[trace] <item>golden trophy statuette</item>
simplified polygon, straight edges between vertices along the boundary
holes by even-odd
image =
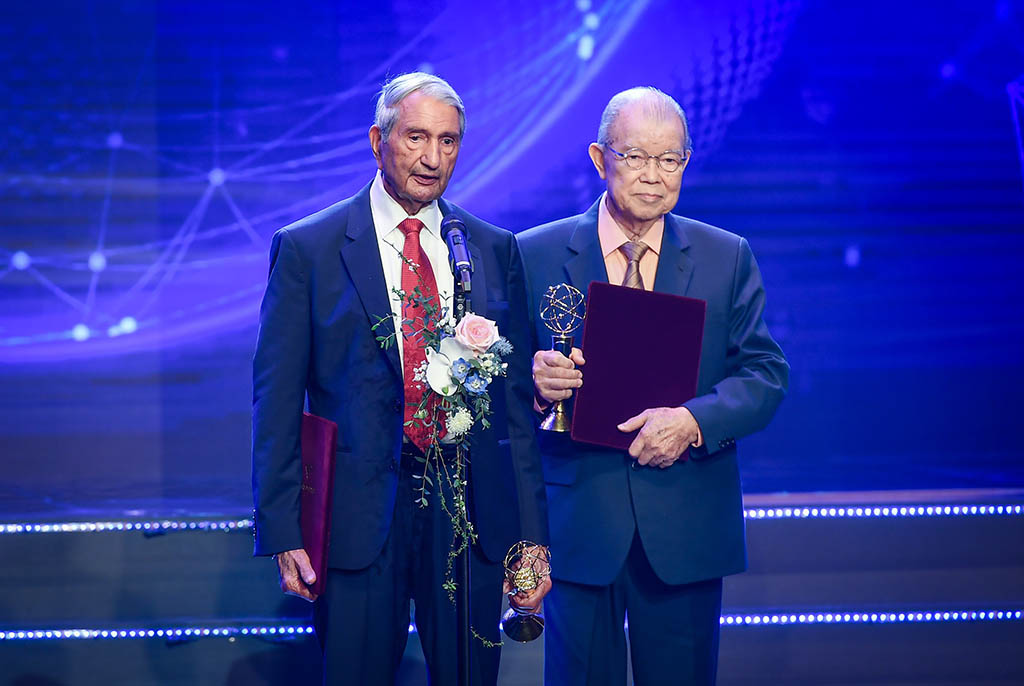
[[[511,587],[510,597],[521,592],[529,592],[537,588],[546,576],[550,575],[550,563],[547,550],[531,541],[521,541],[510,549],[504,561],[505,576]],[[544,628],[544,619],[537,608],[517,608],[513,606],[502,617],[502,626],[505,633],[511,640],[522,643],[530,642],[540,636]]]
[[[569,358],[574,342],[573,333],[584,320],[586,307],[583,293],[571,285],[563,283],[556,286],[550,286],[542,298],[540,316],[546,327],[553,332],[552,339],[552,348]],[[539,426],[542,430],[565,433],[571,429],[571,417],[567,403],[563,399],[554,403]]]

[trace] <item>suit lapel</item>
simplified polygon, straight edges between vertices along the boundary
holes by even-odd
[[[600,197],[585,214],[581,215],[568,242],[570,256],[565,265],[565,271],[570,284],[586,294],[589,284],[593,281],[607,282],[608,278],[597,229]]]
[[[693,262],[686,252],[690,244],[686,234],[683,220],[672,214],[666,214],[665,219],[665,224],[661,251],[659,257],[654,286],[655,291],[680,295],[685,295],[690,282],[694,266]]]
[[[370,326],[376,323],[379,317],[390,315],[391,309],[369,202],[369,184],[353,197],[348,214],[345,242],[340,251],[341,257],[366,312]],[[396,339],[396,344],[383,351],[395,373],[402,376],[397,347],[402,342]],[[388,317],[383,327],[385,331],[377,330],[379,335],[388,335],[394,331],[392,318]]]

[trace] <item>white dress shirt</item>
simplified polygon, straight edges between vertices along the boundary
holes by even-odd
[[[374,223],[385,281],[391,306],[395,331],[401,332],[402,304],[392,289],[401,289],[402,252],[404,247],[405,235],[397,226],[410,216],[385,190],[380,170],[378,171],[369,192],[371,214]],[[431,265],[443,307],[451,313],[454,278],[450,267],[448,250],[440,232],[442,216],[438,203],[435,201],[424,207],[413,217],[425,224],[420,233],[420,244]],[[401,333],[396,341],[400,363],[404,357]]]

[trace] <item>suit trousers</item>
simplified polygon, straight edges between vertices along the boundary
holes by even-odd
[[[314,605],[314,625],[323,655],[323,684],[331,686],[346,684],[393,684],[408,640],[411,598],[415,607],[415,624],[424,654],[430,684],[452,684],[457,682],[456,609],[442,586],[452,531],[449,517],[438,504],[436,488],[428,498],[429,505],[422,509],[414,500],[419,482],[412,474],[422,473],[422,464],[403,454],[393,520],[387,540],[378,558],[367,568],[359,570],[329,569],[325,592]],[[502,604],[502,565],[486,561],[474,545],[471,554],[471,620],[474,630],[492,642],[500,641],[499,621]],[[497,682],[500,647],[489,648],[473,638],[471,650],[471,678],[473,685],[492,686]],[[442,479],[431,477],[437,487]],[[450,505],[451,493],[445,493]]]
[[[544,603],[546,616],[544,677],[546,686],[623,686],[628,678],[624,622],[628,619],[629,647],[634,683],[638,686],[663,686],[668,684],[710,686],[716,682],[722,587],[720,578],[688,584],[670,585],[661,581],[651,567],[638,536],[635,532],[631,549],[617,578],[609,586],[593,586],[556,579]]]

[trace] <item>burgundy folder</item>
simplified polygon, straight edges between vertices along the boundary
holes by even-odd
[[[304,412],[301,431],[302,477],[300,508],[301,534],[304,548],[307,553],[316,576],[316,581],[311,587],[312,592],[318,595],[323,592],[327,574],[328,552],[331,518],[331,508],[338,427],[335,422]]]
[[[584,384],[576,393],[570,437],[577,441],[626,450],[639,432],[624,433],[616,429],[617,425],[649,408],[678,406],[694,397],[696,393],[706,308],[706,301],[592,281],[588,291],[586,316],[581,347],[587,363],[582,367]]]

